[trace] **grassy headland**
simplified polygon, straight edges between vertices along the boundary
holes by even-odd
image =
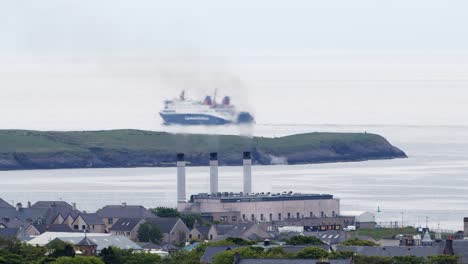
[[[51,132],[19,130],[0,130],[0,170],[32,169],[73,168],[132,167],[149,166],[173,166],[175,162],[175,154],[179,152],[186,152],[186,159],[193,165],[207,165],[209,152],[219,152],[220,165],[241,165],[242,151],[253,151],[254,164],[275,164],[279,163],[298,164],[330,162],[356,161],[376,159],[406,158],[405,153],[392,145],[385,139],[379,135],[363,133],[309,133],[275,138],[257,137],[253,138],[229,135],[177,134],[158,132],[135,130],[86,131],[74,132]]]

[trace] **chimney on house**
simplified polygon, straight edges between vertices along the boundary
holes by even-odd
[[[210,154],[210,161],[209,163],[210,167],[210,193],[218,193],[218,154],[215,152],[211,153]]]
[[[77,210],[76,203],[74,202],[72,203],[73,211],[76,211]]]
[[[27,207],[30,208],[32,207],[30,206],[32,206],[30,201],[27,202]]]
[[[17,203],[16,206],[16,211],[20,211],[22,208],[22,204],[21,203]]]
[[[251,152],[244,152],[243,155],[243,174],[244,172],[243,179],[243,193],[246,194],[252,193],[252,187],[251,164],[252,166]]]
[[[122,202],[121,207],[123,207],[123,208],[127,206],[127,203],[126,202]],[[74,207],[75,209],[76,204]]]
[[[180,202],[186,202],[186,170],[185,166],[186,166],[185,158],[183,153],[179,153],[178,155],[177,153],[177,201]]]

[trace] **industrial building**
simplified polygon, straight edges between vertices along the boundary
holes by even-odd
[[[252,175],[251,171],[252,161],[250,152],[243,152],[243,191],[238,193],[219,192],[218,187],[218,158],[217,153],[210,153],[210,193],[205,193],[192,195],[188,201],[186,200],[185,185],[185,162],[183,154],[177,154],[178,188],[178,211],[184,213],[193,213],[200,214],[208,219],[227,223],[246,222],[266,222],[264,223],[294,221],[310,219],[339,218],[340,212],[340,200],[335,198],[329,194],[305,194],[289,192],[277,193],[252,193]],[[330,227],[334,225],[336,221],[331,221]],[[342,221],[338,221],[338,225],[342,226]]]

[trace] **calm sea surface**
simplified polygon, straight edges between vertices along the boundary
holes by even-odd
[[[406,152],[410,158],[404,159],[329,164],[303,165],[253,166],[253,190],[259,192],[276,192],[289,191],[332,194],[341,199],[342,210],[366,210],[376,213],[378,222],[399,221],[403,218],[404,224],[424,225],[426,217],[429,217],[429,226],[447,229],[462,229],[464,216],[468,216],[468,127],[383,126],[287,125],[257,125],[253,131],[228,128],[218,133],[251,133],[262,136],[279,136],[305,132],[322,131],[361,132],[366,131],[383,135],[393,144]],[[106,204],[119,204],[124,201],[130,204],[140,204],[148,207],[163,206],[175,206],[176,194],[176,172],[174,168],[135,168],[131,169],[80,169],[17,171],[0,172],[0,197],[12,203],[42,200],[62,200],[76,203],[81,210],[93,211]],[[187,172],[187,193],[208,192],[209,175],[207,167],[188,167]],[[220,191],[241,191],[242,167],[220,167]],[[207,132],[202,128],[198,128],[196,132]],[[381,213],[377,213],[377,207],[381,207]]]

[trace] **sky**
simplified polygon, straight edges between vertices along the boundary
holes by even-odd
[[[129,128],[157,129],[161,121],[157,115],[164,99],[172,98],[185,89],[190,97],[200,98],[217,88],[221,94],[231,95],[235,104],[254,113],[257,123],[317,124],[375,124],[468,125],[468,18],[465,14],[468,5],[466,1],[403,0],[381,1],[370,0],[292,1],[220,1],[210,0],[190,1],[42,0],[0,1],[0,128],[54,129],[61,130]]]

